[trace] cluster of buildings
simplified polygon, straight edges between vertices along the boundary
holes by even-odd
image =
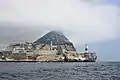
[[[7,50],[5,50],[0,53],[1,59],[8,60],[10,60],[15,61],[13,60],[22,61],[66,61],[64,60],[69,61],[95,61],[97,56],[96,55],[95,53],[89,53],[88,50],[88,45],[86,45],[85,50],[86,51],[82,54],[78,54],[75,50],[72,50],[72,47],[68,46],[70,47],[67,46],[70,45],[66,43],[58,45],[54,45],[53,46],[52,41],[50,45],[46,44],[38,44],[26,42],[24,43],[17,43],[11,44],[5,49]],[[69,48],[69,50],[66,49]]]

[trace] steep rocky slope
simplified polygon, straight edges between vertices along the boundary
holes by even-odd
[[[58,31],[51,31],[49,32],[42,37],[35,41],[34,43],[39,44],[51,44],[51,41],[53,45],[59,45],[64,49],[68,50],[69,51],[76,51],[75,47],[74,47],[73,43],[70,42],[68,38],[66,38],[64,34],[62,32]]]

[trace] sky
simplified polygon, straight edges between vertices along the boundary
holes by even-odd
[[[118,0],[0,0],[0,38],[1,36],[0,42],[0,46],[2,49],[3,45],[9,44],[15,42],[34,41],[45,33],[51,30],[59,30],[63,32],[70,40],[79,50],[79,46],[82,46],[87,43],[91,45],[97,46],[100,44],[105,42],[118,40],[120,37],[120,26],[119,28],[120,22],[120,1]],[[99,54],[101,59],[103,58],[109,60],[108,53],[110,52],[106,49],[105,48],[104,54]],[[98,46],[99,49],[92,48],[94,51],[94,49],[100,51]],[[113,48],[114,50],[114,45]],[[106,56],[105,54],[106,51]]]

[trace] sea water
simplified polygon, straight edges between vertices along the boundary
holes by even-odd
[[[29,62],[31,63],[23,62],[0,62],[0,80],[120,80],[120,62],[88,62],[80,63],[82,62],[67,62],[69,63],[63,62],[57,62],[55,63],[51,62],[47,63]]]

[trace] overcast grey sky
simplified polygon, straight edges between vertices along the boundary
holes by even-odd
[[[118,38],[120,38],[120,26],[119,28],[120,22],[120,1],[118,0],[0,0],[0,42],[1,46],[14,42],[34,41],[45,33],[51,30],[61,30],[70,40],[71,41],[77,46],[87,43],[89,44],[98,42],[97,43],[105,41],[114,40]]]

